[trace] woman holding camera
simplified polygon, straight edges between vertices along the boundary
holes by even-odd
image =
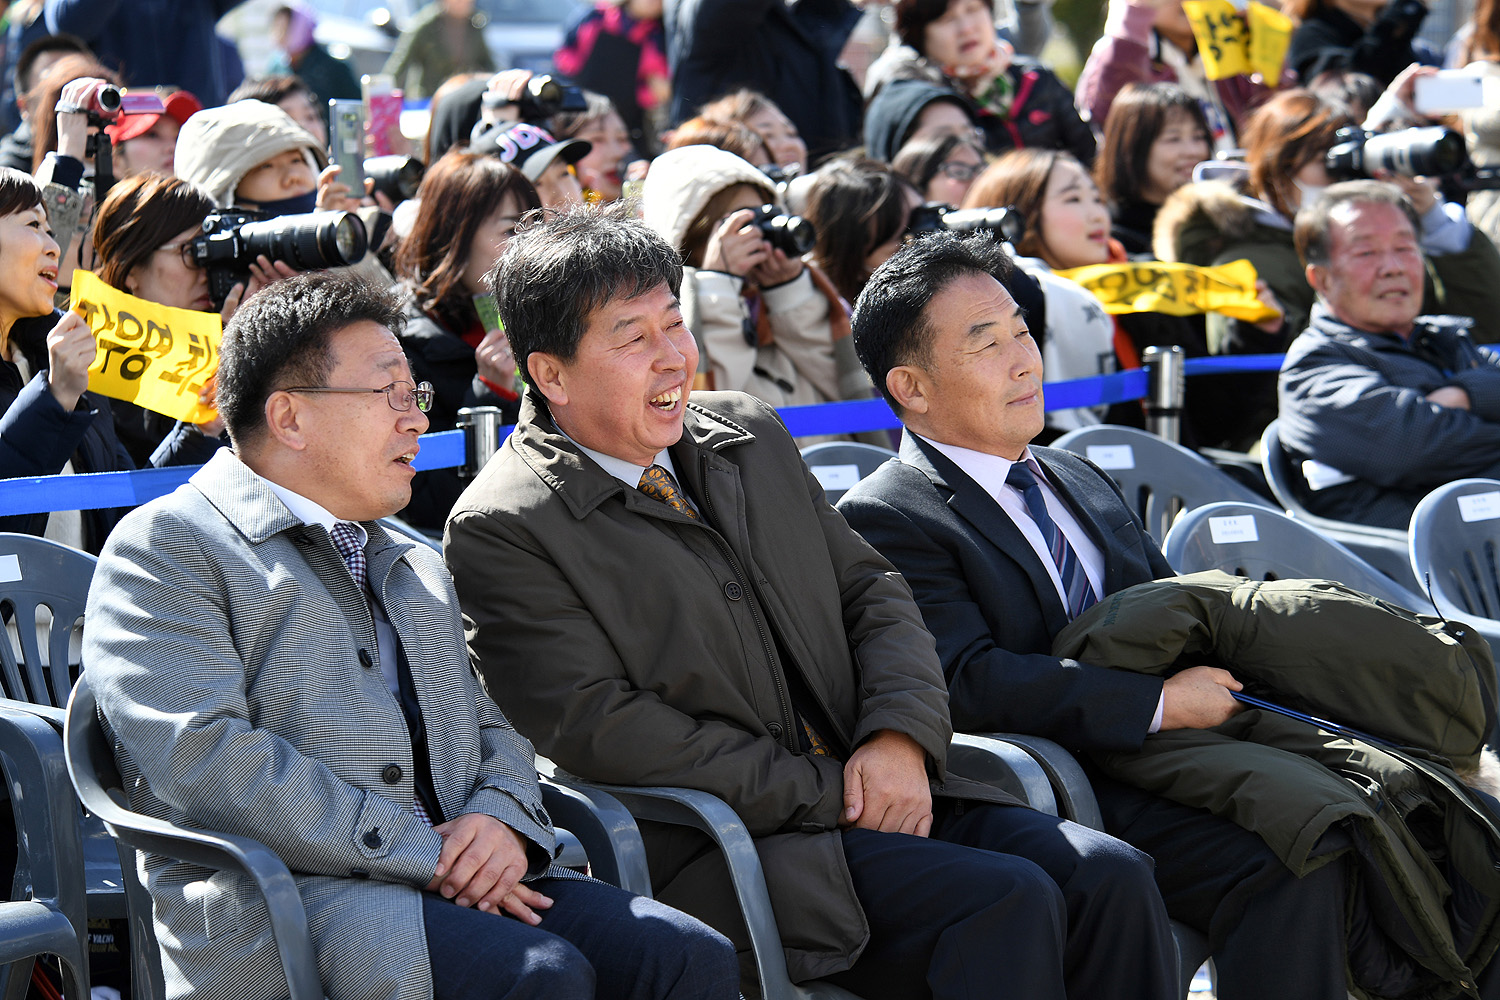
[[[493,156],[453,148],[427,170],[417,196],[418,208],[411,231],[396,249],[395,268],[407,295],[407,326],[400,336],[417,382],[431,382],[436,392],[428,417],[433,432],[454,428],[460,407],[500,407],[505,423],[514,423],[520,407],[516,363],[503,329],[489,327],[475,304],[490,295],[486,278],[525,212],[542,208],[536,189],[519,170]],[[440,531],[464,485],[453,468],[416,473],[411,502],[401,516],[415,526]]]
[[[669,150],[653,163],[643,189],[643,221],[679,250],[685,265],[681,296],[684,318],[700,346],[699,388],[744,390],[776,406],[866,397],[870,387],[853,349],[847,312],[833,284],[815,266],[804,262],[774,226],[756,224],[763,205],[775,203],[775,189],[768,177],[740,157],[714,146],[696,145]]]
[[[817,232],[811,259],[827,274],[845,302],[854,303],[875,269],[895,253],[907,231],[909,213],[922,201],[916,190],[886,164],[866,158],[839,159],[826,164],[813,175],[807,196],[807,216]]]
[[[242,301],[261,287],[259,278],[233,285],[221,309],[215,311],[206,271],[193,260],[192,242],[203,234],[202,223],[216,208],[206,192],[185,180],[147,173],[117,183],[100,206],[93,239],[98,277],[108,285],[142,299],[170,307],[218,313],[226,325]],[[171,418],[122,402],[114,403],[116,432],[138,465],[146,462],[164,439],[172,434],[175,422]],[[209,440],[199,448],[211,452],[218,442],[223,424],[216,419],[201,425],[181,428],[188,441],[198,435]],[[296,273],[284,263],[272,263],[262,258],[255,270],[280,277]]]
[[[53,305],[59,269],[59,247],[51,234],[43,204],[43,189],[27,174],[0,167],[0,409],[0,477],[14,477],[130,470],[136,467],[115,433],[110,402],[86,390],[96,350],[93,334],[80,314],[58,312]],[[124,512],[121,508],[0,517],[0,529],[38,534],[97,554],[108,532]],[[206,460],[209,451],[183,441],[180,447],[163,448],[157,464],[194,464]]]

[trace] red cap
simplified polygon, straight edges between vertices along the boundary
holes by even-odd
[[[104,129],[114,144],[130,140],[149,130],[162,117],[161,113],[123,115]],[[202,104],[194,95],[184,90],[177,90],[164,98],[165,114],[173,119],[180,125],[184,124],[190,116],[203,108]]]

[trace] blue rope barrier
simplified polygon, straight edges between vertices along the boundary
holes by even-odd
[[[0,510],[9,515],[116,507],[133,507],[167,494],[189,480],[197,465],[118,472],[23,478],[0,480]],[[838,435],[900,428],[900,422],[883,398],[780,408],[779,413],[793,437]],[[1146,397],[1148,375],[1144,369],[1136,369],[1107,375],[1045,384],[1045,410],[1049,411],[1107,405]],[[464,431],[452,430],[422,435],[420,451],[413,464],[418,471],[457,467],[465,461]],[[1187,359],[1184,368],[1188,375],[1279,370],[1282,355],[1246,355]],[[501,428],[502,440],[511,427]]]

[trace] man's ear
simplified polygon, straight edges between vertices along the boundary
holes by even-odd
[[[275,391],[268,397],[264,410],[268,437],[294,451],[304,450],[307,446],[306,428],[301,424],[302,409],[295,394],[283,391]]]
[[[568,395],[565,383],[565,367],[555,355],[546,352],[532,351],[528,356],[526,364],[530,382],[547,400],[553,406],[567,405]]]
[[[928,411],[928,395],[930,391],[925,372],[918,368],[908,365],[900,365],[889,370],[886,377],[886,386],[891,395],[905,412],[924,414]]]
[[[1305,269],[1305,276],[1309,285],[1319,297],[1322,297],[1326,283],[1327,271],[1325,266],[1314,264],[1306,264]]]

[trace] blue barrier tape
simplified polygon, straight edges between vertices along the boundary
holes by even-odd
[[[1185,361],[1184,368],[1186,375],[1192,375],[1214,373],[1236,373],[1274,371],[1279,371],[1285,358],[1284,354],[1260,354],[1256,355],[1231,355],[1208,357],[1190,358]]]
[[[164,495],[186,482],[198,466],[184,466],[131,471],[0,480],[0,511],[12,515],[57,511],[136,506]],[[899,428],[900,422],[882,398],[780,408],[779,412],[793,437],[846,434]],[[1142,398],[1147,394],[1147,372],[1137,369],[1104,376],[1046,383],[1044,400],[1048,411],[1105,405]],[[453,430],[423,435],[414,467],[419,470],[458,467],[464,463],[464,431]],[[1190,374],[1279,370],[1282,355],[1250,355],[1187,359],[1184,370]],[[511,431],[505,426],[501,439]]]

